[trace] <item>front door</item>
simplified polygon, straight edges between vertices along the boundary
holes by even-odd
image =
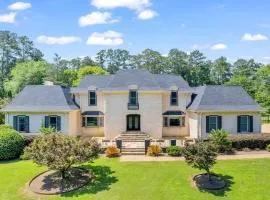
[[[140,129],[140,115],[127,115],[127,131],[139,131]]]

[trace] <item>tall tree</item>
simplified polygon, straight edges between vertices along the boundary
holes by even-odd
[[[171,49],[169,52],[167,60],[168,62],[168,67],[169,72],[173,74],[180,75],[187,81],[191,80],[191,73],[190,68],[188,64],[188,57],[187,53],[184,52],[177,49]]]
[[[98,52],[96,57],[97,63],[105,69],[112,74],[116,73],[119,69],[127,69],[130,67],[131,63],[131,57],[130,53],[126,50],[120,49],[109,49],[107,50],[102,50],[99,52]]]
[[[43,56],[43,54],[39,50],[35,48],[33,42],[29,40],[26,36],[21,36],[20,38],[17,34],[7,31],[0,31],[0,97],[4,97],[6,95],[4,89],[4,82],[10,78],[10,74],[11,70],[15,65],[16,61],[37,60],[41,60]]]
[[[5,85],[5,90],[12,96],[14,96],[19,92],[27,85],[33,85],[42,84],[44,81],[45,77],[46,77],[50,66],[44,61],[26,61],[24,62],[18,62],[11,72],[11,80],[5,82],[4,87]]]
[[[216,59],[213,65],[212,72],[212,77],[214,82],[219,85],[223,84],[230,80],[231,74],[231,65],[227,60],[227,58],[223,57],[219,57],[221,58]]]
[[[168,71],[168,64],[167,66],[166,61],[167,59],[158,52],[150,49],[145,49],[144,51],[137,55],[133,56],[133,66],[134,64],[135,68],[146,69],[152,73],[156,74],[160,74]]]
[[[75,81],[74,79],[73,85],[75,86],[79,85],[81,81],[86,75],[95,74],[103,74],[101,75],[107,74],[107,71],[106,71],[100,67],[98,66],[87,66],[80,68],[78,71],[77,75],[77,79]]]
[[[205,56],[200,51],[196,50],[190,53],[188,60],[188,65],[190,69],[191,79],[189,80],[189,84],[192,86],[197,86],[211,83],[210,77],[211,63],[210,61],[207,61]]]

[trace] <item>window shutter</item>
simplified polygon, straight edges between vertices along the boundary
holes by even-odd
[[[85,119],[87,118],[83,117],[82,118],[82,127],[85,127]]]
[[[218,129],[221,129],[222,127],[222,116],[218,116]]]
[[[29,116],[25,116],[25,132],[27,133],[31,132],[29,130]]]
[[[209,133],[210,132],[209,127],[209,116],[206,116],[206,132]]]
[[[240,133],[241,132],[240,128],[240,124],[241,116],[237,116],[237,132]]]
[[[18,131],[17,122],[18,117],[17,116],[13,116],[13,128]]]
[[[57,131],[61,131],[61,116],[57,116]]]
[[[45,128],[48,128],[49,126],[49,116],[45,116],[45,125],[44,123]]]
[[[249,132],[253,132],[253,116],[249,116]]]

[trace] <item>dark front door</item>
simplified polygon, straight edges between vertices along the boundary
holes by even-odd
[[[139,131],[140,129],[140,115],[127,115],[127,131]]]

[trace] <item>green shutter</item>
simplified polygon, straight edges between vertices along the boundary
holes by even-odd
[[[85,127],[85,119],[87,118],[83,117],[82,118],[82,127]]]
[[[237,116],[237,132],[240,133],[241,132],[240,128],[240,124],[241,116]]]

